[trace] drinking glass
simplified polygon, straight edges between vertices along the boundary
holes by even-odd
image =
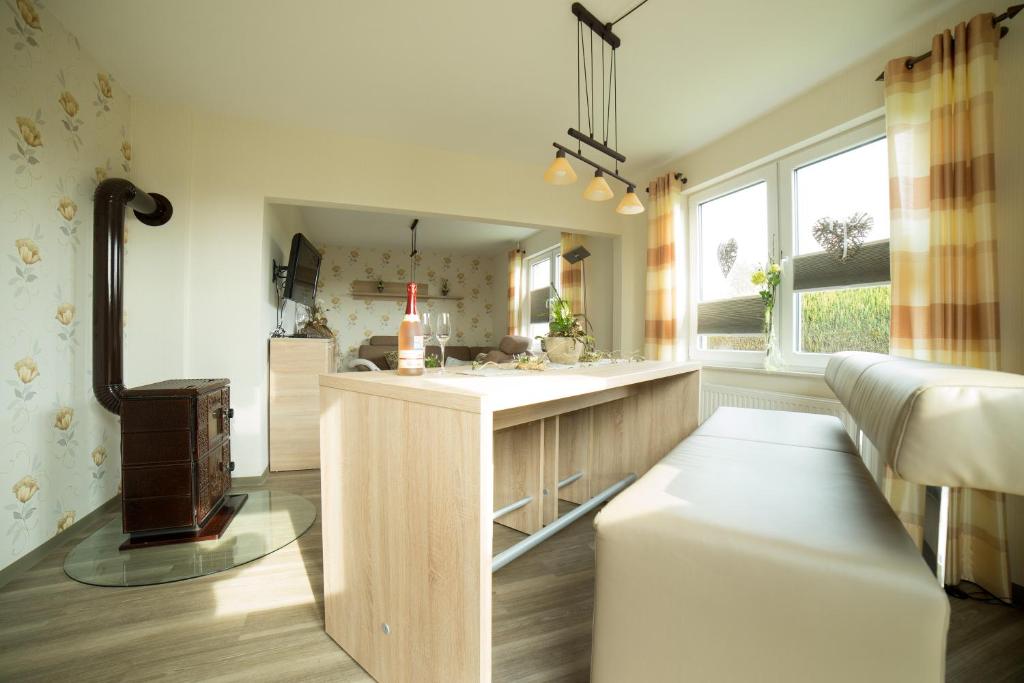
[[[436,315],[433,326],[434,332],[441,350],[441,373],[446,373],[445,362],[445,346],[452,333],[451,315],[447,312],[441,312]]]
[[[424,354],[426,354],[426,349],[430,343],[431,339],[434,335],[433,329],[434,321],[432,313],[426,310],[421,316],[421,327],[423,336]]]

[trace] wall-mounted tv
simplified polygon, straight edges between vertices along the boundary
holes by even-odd
[[[299,304],[309,307],[314,305],[321,259],[321,255],[314,245],[300,233],[296,233],[292,239],[283,296]]]

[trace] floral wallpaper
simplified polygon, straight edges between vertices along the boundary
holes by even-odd
[[[352,282],[356,280],[379,280],[405,282],[409,280],[411,264],[407,255],[401,249],[346,247],[326,247],[323,252],[318,300],[322,302],[330,328],[336,333],[340,369],[346,370],[349,359],[357,357],[359,346],[373,335],[397,335],[404,311],[405,300],[359,299],[351,296]],[[445,311],[451,313],[454,329],[450,345],[485,346],[496,344],[494,308],[495,256],[421,250],[417,257],[415,281],[428,284],[430,295],[440,295],[442,280],[448,279],[451,297],[462,296],[461,300],[425,300],[420,302],[419,311]]]
[[[5,408],[0,416],[0,568],[61,532],[115,494],[119,485],[119,428],[116,418],[101,409],[91,395],[91,228],[92,194],[98,182],[109,175],[129,176],[132,154],[129,132],[130,99],[113,78],[80,49],[77,39],[46,12],[42,0],[5,0],[0,10],[0,187],[0,272],[7,289],[0,298],[0,396]]]

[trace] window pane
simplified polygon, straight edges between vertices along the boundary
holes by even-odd
[[[534,290],[549,287],[551,283],[551,258],[545,258],[534,261],[530,267],[530,291]]]
[[[813,234],[814,225],[822,218],[845,222],[855,214],[864,213],[872,220],[872,227],[863,237],[864,242],[886,239],[890,236],[887,147],[885,138],[863,145],[798,169],[793,173],[796,202],[797,237],[796,254],[803,254],[824,251],[823,245]]]
[[[766,342],[763,334],[756,335],[709,335],[703,336],[703,348],[707,350],[730,350],[753,351],[765,351],[766,347]]]
[[[757,287],[750,282],[750,275],[768,259],[768,226],[767,183],[762,182],[700,204],[699,208],[700,276],[700,300],[704,301],[757,294]]]
[[[890,310],[890,285],[799,293],[800,321],[800,350],[804,352],[827,353],[842,351],[870,351],[889,354]]]

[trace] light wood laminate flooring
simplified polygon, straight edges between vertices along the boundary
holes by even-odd
[[[372,680],[323,631],[321,534],[319,519],[304,537],[273,554],[234,570],[185,582],[138,588],[98,588],[73,582],[62,573],[63,557],[75,543],[110,519],[109,514],[71,528],[63,544],[48,554],[38,565],[0,591],[0,681],[345,681]],[[493,587],[494,678],[498,681],[584,681],[588,679],[593,598],[593,545],[592,516],[587,517],[496,574]],[[947,681],[999,681],[1024,679],[1024,610],[954,600],[947,666]],[[319,475],[318,471],[273,473],[265,486],[306,496],[319,507]],[[505,548],[523,535],[496,525],[495,551]]]

